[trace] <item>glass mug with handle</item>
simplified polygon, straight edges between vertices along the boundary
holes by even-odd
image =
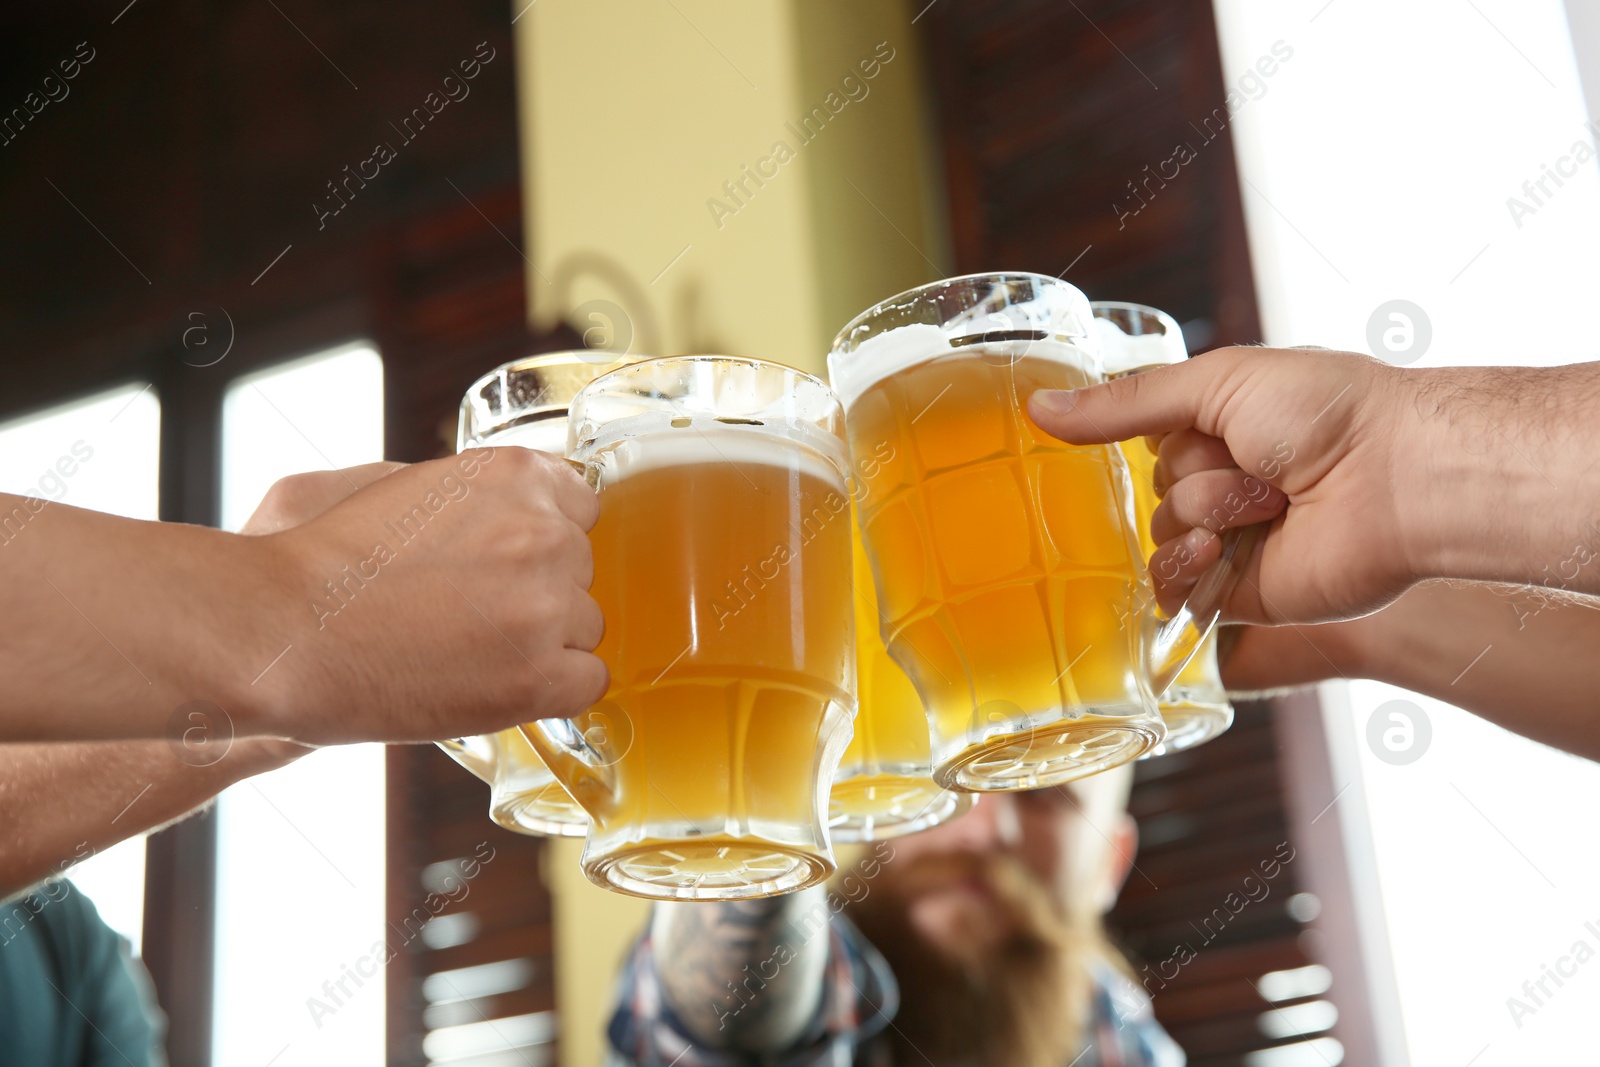
[[[976,791],[1027,789],[1058,784],[1128,762],[1159,745],[1166,731],[1154,702],[1209,632],[1237,571],[1235,537],[1174,618],[1160,619],[1134,524],[1129,467],[1116,445],[1067,445],[1040,431],[1026,414],[1027,396],[1040,388],[1078,388],[1105,380],[1089,302],[1075,287],[1048,276],[1016,273],[949,278],[893,297],[856,317],[836,338],[829,356],[830,375],[844,405],[852,455],[869,456],[885,444],[894,455],[860,513],[863,535],[882,611],[884,643],[915,683],[930,718],[935,780],[948,788]]]
[[[1200,645],[1193,658],[1159,698],[1158,708],[1167,728],[1167,737],[1148,757],[1186,750],[1218,736],[1232,724],[1234,713],[1220,677],[1216,645],[1218,634],[1212,631]],[[1108,379],[1183,362],[1188,356],[1179,323],[1156,308],[1134,303],[1095,301],[1091,305],[1101,345],[1103,368]],[[1151,516],[1159,502],[1153,483],[1156,455],[1141,438],[1120,443],[1131,471],[1137,528],[1146,560],[1157,548],[1149,533]]]
[[[658,899],[734,899],[777,894],[820,883],[836,868],[825,824],[828,789],[850,734],[855,701],[848,469],[841,405],[823,381],[778,364],[721,355],[654,359],[614,370],[581,389],[571,404],[568,457],[584,465],[600,496],[600,517],[590,535],[596,570],[591,592],[607,619],[599,654],[610,670],[610,687],[602,703],[577,717],[524,723],[523,732],[592,821],[581,863],[588,878],[608,889]]]
[[[458,433],[458,452],[471,447],[517,445],[564,456],[566,446],[568,405],[580,389],[599,375],[640,357],[596,350],[551,352],[510,362],[481,377],[468,389],[461,403]],[[560,785],[520,729],[512,727],[497,733],[438,742],[443,750],[490,786],[490,819],[506,829],[527,834],[582,837],[587,831],[588,816]]]
[[[853,524],[852,553],[859,708],[852,738],[842,758],[830,795],[830,834],[836,843],[855,843],[887,839],[933,827],[967,811],[977,799],[973,793],[947,791],[932,780],[931,745],[927,718],[915,686],[883,645],[877,599],[858,524]],[[871,457],[858,462],[856,470],[857,505],[870,494],[880,459]]]

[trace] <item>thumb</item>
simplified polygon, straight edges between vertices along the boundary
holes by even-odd
[[[1223,354],[1234,350],[1219,350],[1172,366],[1134,374],[1105,383],[1074,390],[1037,390],[1028,399],[1028,410],[1035,423],[1048,434],[1073,444],[1109,443],[1196,427],[1215,436],[1215,428],[1201,423],[1208,398],[1215,395],[1236,362]]]

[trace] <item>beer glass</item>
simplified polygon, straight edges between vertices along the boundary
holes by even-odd
[[[780,364],[721,356],[659,358],[612,371],[583,388],[571,403],[568,456],[585,465],[600,497],[600,517],[590,534],[596,572],[591,592],[605,614],[607,631],[597,652],[610,669],[610,687],[601,704],[576,717],[523,724],[525,734],[592,821],[581,863],[591,881],[622,893],[665,899],[733,899],[776,894],[819,883],[836,867],[825,826],[828,788],[849,738],[856,705],[847,462],[842,409],[824,382]]]
[[[602,373],[639,357],[587,350],[549,353],[510,362],[476,380],[462,399],[458,429],[458,452],[470,447],[516,445],[561,455],[566,449],[568,404],[580,388]],[[500,826],[521,833],[560,836],[584,836],[589,818],[557,781],[520,730],[514,727],[496,733],[439,742],[441,748],[491,787],[490,818]]]
[[[1117,446],[1071,446],[1042,433],[1025,413],[1028,396],[1039,388],[1078,388],[1105,380],[1089,302],[1077,289],[1052,277],[998,273],[945,280],[896,296],[857,316],[836,338],[829,357],[830,375],[844,405],[852,456],[892,453],[860,518],[882,616],[883,640],[919,691],[930,720],[935,781],[946,787],[974,791],[1028,789],[1057,784],[1133,760],[1162,742],[1165,728],[1154,703],[1210,629],[1237,567],[1229,546],[1174,618],[1161,621],[1137,536],[1128,466]]]
[[[1165,740],[1146,757],[1189,749],[1215,737],[1231,725],[1234,713],[1219,675],[1215,631],[1201,643],[1193,658],[1158,700],[1158,708],[1168,730]],[[1095,301],[1091,304],[1101,346],[1104,369],[1108,379],[1181,362],[1188,356],[1179,324],[1165,313],[1143,304]],[[1141,438],[1120,443],[1131,472],[1136,519],[1143,555],[1147,560],[1157,547],[1149,533],[1151,517],[1159,501],[1152,482],[1156,455]]]
[[[830,835],[836,843],[853,843],[886,839],[932,827],[967,811],[976,799],[972,793],[946,791],[932,780],[930,731],[921,699],[905,672],[891,658],[880,634],[880,617],[870,569],[858,529],[852,535],[852,579],[854,586],[859,710],[855,719],[853,736],[844,753],[830,793]],[[870,458],[857,465],[856,473],[857,501],[869,495],[878,463]]]

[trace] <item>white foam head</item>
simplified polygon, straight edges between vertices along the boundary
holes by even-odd
[[[850,347],[840,342],[881,309],[917,299],[922,290],[902,294],[867,312],[841,334],[828,358],[831,385],[846,408],[876,383],[900,371],[935,358],[966,351],[1018,358],[1032,356],[1062,360],[1083,368],[1095,377],[1100,373],[1097,333],[1089,325],[1088,302],[1077,289],[1054,279],[1039,279],[1041,283],[1030,300],[997,306],[985,299],[939,325],[913,322],[873,335]],[[1003,340],[986,340],[982,338],[999,334],[1032,335]],[[955,278],[935,286],[967,281]]]
[[[567,418],[554,415],[534,422],[507,428],[487,435],[472,444],[481,447],[495,447],[514,445],[557,455],[565,455],[568,432]]]
[[[1053,360],[1081,368],[1093,378],[1100,374],[1099,354],[1087,345],[1052,339],[1026,339],[980,342],[958,346],[950,345],[948,329],[915,323],[869,338],[853,352],[840,359],[830,358],[830,373],[834,388],[847,410],[863,393],[879,382],[903,370],[933,360],[967,353],[1018,360],[1028,357]]]
[[[1181,363],[1188,357],[1180,326],[1168,314],[1144,305],[1097,302],[1093,305],[1095,312],[1095,325],[1099,336],[1103,370],[1108,377]],[[1159,325],[1161,329],[1131,334],[1124,331],[1117,319],[1135,316]]]
[[[609,481],[659,468],[703,464],[764,464],[803,472],[824,481],[835,483],[843,493],[848,466],[844,441],[801,419],[781,423],[766,419],[761,425],[724,422],[707,416],[675,417],[667,412],[646,412],[607,423],[592,439],[573,443],[571,456],[581,462],[603,462]]]

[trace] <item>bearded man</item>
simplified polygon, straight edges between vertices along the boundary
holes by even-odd
[[[1132,772],[1123,768],[1053,789],[984,796],[971,811],[938,828],[876,845],[829,889],[818,888],[767,900],[660,904],[620,976],[617,1008],[608,1029],[614,1063],[646,1067],[720,1067],[733,1064],[982,1067],[1181,1067],[1185,1057],[1154,1020],[1148,999],[1105,934],[1103,920],[1132,864],[1137,831],[1126,807]]]

